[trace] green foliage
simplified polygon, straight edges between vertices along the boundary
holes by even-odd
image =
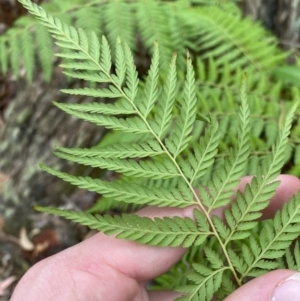
[[[242,20],[237,9],[231,10],[234,4],[230,1],[205,1],[186,1],[178,0],[174,2],[163,2],[154,0],[125,2],[120,0],[104,1],[69,0],[63,1],[53,0],[49,3],[45,3],[41,6],[52,14],[57,16],[66,23],[81,28],[87,32],[94,31],[97,37],[104,33],[107,37],[110,45],[114,45],[118,35],[128,44],[130,48],[135,50],[138,42],[144,44],[147,49],[153,50],[153,41],[158,40],[160,44],[162,64],[167,63],[173,52],[177,50],[180,66],[184,67],[185,63],[183,57],[186,48],[201,54],[202,59],[213,59],[217,64],[217,74],[222,64],[230,62],[230,70],[252,66],[260,71],[266,71],[280,63],[286,55],[277,50],[273,37],[266,38],[266,32],[258,25],[248,20]],[[4,74],[7,70],[6,66],[10,56],[11,67],[15,76],[19,77],[18,65],[23,64],[26,70],[28,81],[32,78],[35,65],[33,53],[37,53],[45,75],[45,79],[49,80],[51,75],[53,58],[50,54],[52,40],[49,34],[39,26],[34,18],[26,16],[18,20],[10,30],[0,38],[1,49],[0,64]],[[20,42],[25,55],[18,57],[14,54],[19,50],[15,42]],[[28,58],[30,52],[31,62]]]
[[[244,172],[254,174],[259,163],[268,155],[281,126],[280,121],[292,102],[299,98],[300,91],[294,75],[296,69],[285,65],[284,60],[287,54],[277,49],[275,39],[258,24],[248,19],[243,19],[234,1],[179,0],[175,1],[164,1],[152,0],[142,1],[64,0],[53,0],[41,5],[51,14],[57,16],[67,24],[84,29],[88,36],[92,30],[98,38],[103,34],[107,37],[113,56],[113,66],[122,62],[121,58],[124,54],[119,46],[114,48],[118,35],[135,51],[134,56],[139,63],[137,68],[144,70],[147,63],[147,55],[154,52],[153,41],[158,40],[160,47],[160,78],[164,79],[165,87],[161,90],[160,79],[157,88],[153,87],[153,101],[163,93],[168,93],[169,102],[157,104],[155,117],[159,127],[157,135],[165,135],[176,91],[184,84],[185,55],[186,49],[190,49],[190,55],[194,61],[197,104],[197,119],[201,119],[209,113],[217,119],[220,124],[219,134],[222,141],[219,147],[219,157],[226,156],[231,146],[236,144],[236,129],[238,111],[240,79],[245,69],[248,74],[247,78],[249,105],[251,113],[250,158]],[[64,69],[64,73],[75,80],[82,79],[91,83],[90,90],[78,89],[74,94],[95,95],[94,85],[105,81],[102,73],[90,72],[80,69],[83,62],[77,62],[75,67],[66,58],[69,50],[62,47],[57,59],[53,59],[53,47],[57,47],[48,31],[30,16],[23,16],[0,39],[0,72],[7,74],[10,70],[17,79],[21,76],[21,70],[26,70],[26,79],[30,82],[36,73],[36,69],[40,64],[45,80],[51,80],[54,65],[60,63],[69,69]],[[300,142],[299,137],[300,127],[293,127],[285,159],[287,172],[300,176]],[[178,77],[175,83],[176,70],[167,68],[174,51],[177,52]],[[115,120],[107,117],[100,123],[116,126]],[[102,96],[114,95],[107,87]],[[198,134],[203,131],[204,124],[197,124]],[[116,141],[121,138],[117,133],[109,136]],[[210,175],[201,179],[203,183],[209,181]],[[145,99],[142,92],[135,97]],[[177,112],[180,107],[178,98],[176,102]],[[170,81],[165,80],[169,69]],[[124,74],[117,74],[121,81]],[[191,141],[198,139],[196,133]],[[129,128],[127,132],[134,130]]]
[[[206,3],[196,8],[186,1],[165,2],[143,1],[124,3],[114,1],[98,6],[104,13],[103,22],[108,34],[99,39],[99,23],[83,24],[84,29],[77,29],[71,25],[70,18],[64,18],[64,22],[27,0],[18,0],[49,32],[60,49],[57,55],[63,59],[61,66],[69,77],[95,83],[92,87],[61,90],[67,94],[90,96],[111,101],[85,104],[70,104],[54,103],[57,107],[76,117],[120,132],[93,148],[85,149],[58,147],[55,152],[57,156],[80,164],[118,172],[120,176],[116,182],[73,176],[42,165],[42,169],[78,187],[97,192],[107,200],[138,206],[153,205],[160,207],[186,207],[195,205],[194,218],[167,217],[151,219],[134,214],[118,216],[100,215],[49,208],[36,208],[41,211],[55,214],[117,237],[155,246],[192,247],[184,259],[190,264],[183,267],[182,262],[177,265],[184,273],[183,277],[173,282],[178,284],[175,289],[184,294],[176,300],[212,300],[214,295],[221,300],[249,279],[286,264],[279,259],[285,254],[288,267],[299,268],[299,243],[295,246],[293,255],[288,248],[299,235],[300,193],[281,209],[273,219],[264,223],[261,232],[257,221],[261,214],[261,210],[266,208],[278,185],[275,180],[291,153],[290,149],[299,147],[289,141],[289,135],[294,139],[300,128],[292,126],[298,102],[289,102],[282,108],[273,100],[280,98],[284,89],[281,82],[273,86],[269,81],[269,70],[276,66],[286,56],[275,48],[273,38],[267,39],[261,27],[241,18],[233,3],[222,8]],[[134,48],[135,17],[145,46],[149,48],[153,43],[151,64],[145,80],[140,78],[130,48]],[[240,179],[248,170],[256,174],[243,193],[238,192],[235,201],[232,197]],[[32,79],[33,48],[22,50],[28,81]],[[193,63],[190,52],[183,60],[183,50],[187,45],[193,54],[203,51],[202,56]],[[248,77],[249,101],[246,95],[246,74],[239,92],[242,69],[249,68]],[[11,57],[15,58],[19,56],[18,40],[11,43]],[[215,209],[226,208],[223,219],[214,214]],[[12,69],[18,76],[19,61],[12,61]],[[81,13],[88,13],[89,4],[84,12],[76,13],[78,24],[82,24]],[[166,279],[178,276],[178,270],[172,269]],[[7,47],[8,40],[1,38],[1,51]],[[254,153],[263,150],[268,154],[261,159]],[[61,8],[70,9],[67,4],[53,2]],[[22,40],[22,46],[27,48],[28,34]],[[2,63],[7,59],[5,50],[1,55]],[[293,90],[292,99],[300,94],[298,90]],[[49,77],[49,65],[44,64]],[[42,60],[49,56],[45,50]],[[244,34],[251,26],[251,34]],[[5,62],[2,71],[8,69]],[[172,53],[172,49],[177,50],[177,55]],[[127,138],[120,139],[120,133]],[[47,47],[52,43],[48,38]],[[296,161],[300,153],[298,148]]]
[[[154,218],[154,220],[147,217],[141,217],[137,215],[132,215],[122,214],[122,216],[114,216],[106,215],[102,216],[98,215],[94,216],[81,212],[64,211],[57,209],[48,209],[37,207],[37,210],[44,211],[64,217],[88,226],[92,229],[96,229],[103,232],[108,235],[116,235],[116,237],[130,240],[149,245],[171,246],[176,247],[182,245],[185,247],[189,247],[192,245],[199,245],[211,234],[208,223],[203,218],[199,211],[195,211],[196,224],[191,218],[181,218],[177,217],[171,218],[166,217],[162,218]]]

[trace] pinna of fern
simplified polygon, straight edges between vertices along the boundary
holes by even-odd
[[[158,187],[154,190],[145,181],[143,185],[138,185],[125,179],[111,182],[85,177],[72,176],[43,165],[42,169],[79,187],[100,193],[105,197],[140,205],[153,205],[161,207],[187,207],[195,204],[194,219],[176,217],[151,219],[133,214],[120,216],[96,215],[50,208],[37,208],[38,210],[59,215],[111,235],[149,245],[175,247],[181,245],[185,247],[200,246],[205,255],[202,262],[192,264],[191,269],[186,276],[189,283],[176,289],[183,294],[178,300],[205,300],[210,301],[215,293],[220,294],[220,290],[227,292],[243,284],[246,278],[278,267],[276,261],[298,235],[299,231],[294,231],[300,215],[299,195],[280,211],[261,233],[259,243],[253,235],[261,210],[267,207],[270,199],[274,195],[278,182],[274,181],[280,172],[284,161],[284,153],[297,104],[294,104],[286,116],[285,121],[268,158],[258,169],[257,174],[246,187],[244,193],[237,193],[236,200],[231,202],[231,198],[247,163],[250,146],[249,136],[250,128],[250,114],[247,101],[245,79],[242,86],[239,119],[238,143],[224,160],[218,174],[213,176],[205,189],[200,181],[214,162],[220,140],[218,123],[214,117],[207,117],[208,123],[206,131],[198,144],[190,145],[197,116],[197,103],[194,71],[189,53],[186,60],[186,76],[182,92],[176,90],[176,55],[172,56],[165,82],[161,85],[159,78],[159,44],[155,42],[152,60],[144,88],[144,97],[139,97],[140,88],[138,75],[129,46],[117,40],[115,50],[115,71],[112,71],[111,47],[104,36],[100,42],[95,32],[87,33],[81,29],[76,29],[47,14],[44,10],[33,4],[28,0],[19,1],[46,27],[56,40],[57,45],[67,50],[57,55],[69,59],[62,66],[70,76],[101,83],[101,87],[63,90],[63,92],[74,95],[87,95],[99,98],[110,98],[116,101],[106,104],[96,102],[92,104],[56,104],[59,108],[76,117],[115,130],[136,135],[147,135],[148,140],[135,143],[122,143],[104,148],[82,149],[57,148],[56,155],[68,160],[90,166],[112,170],[136,179],[145,178],[163,181],[176,178],[175,184],[169,189]],[[224,215],[225,220],[213,214],[214,210],[224,206],[228,207]],[[217,248],[207,245],[201,247],[208,237],[213,237]],[[236,246],[243,242],[242,256],[236,252]],[[176,106],[180,107],[179,115],[174,120],[173,111]]]

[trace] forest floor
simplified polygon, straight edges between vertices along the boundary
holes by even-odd
[[[41,213],[37,213],[31,220],[31,227],[19,225],[20,232],[18,236],[12,235],[5,231],[5,220],[0,215],[0,301],[8,301],[10,298],[15,287],[20,279],[29,268],[39,261],[86,239],[97,232],[91,231],[81,225],[70,222],[58,217]],[[17,219],[15,222],[18,223]]]

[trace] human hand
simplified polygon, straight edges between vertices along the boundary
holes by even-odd
[[[76,301],[104,300],[111,301],[170,301],[181,295],[171,291],[156,291],[148,292],[144,286],[147,282],[167,271],[182,257],[186,250],[182,247],[176,248],[165,248],[140,245],[134,242],[119,240],[113,237],[98,233],[89,239],[60,253],[46,259],[38,263],[29,270],[20,281],[13,294],[11,301]],[[300,274],[289,270],[276,270],[259,277],[247,283],[225,299],[227,301],[287,301],[300,300]],[[263,213],[263,218],[269,218],[300,189],[300,180],[292,176],[283,175],[278,178],[281,182],[269,206]],[[139,211],[138,214],[150,217],[177,216],[183,217],[187,216],[192,217],[193,208],[180,209],[176,208],[161,208],[149,207]],[[241,179],[240,190],[250,181],[249,176]]]

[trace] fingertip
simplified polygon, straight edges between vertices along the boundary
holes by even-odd
[[[252,280],[241,287],[235,291],[223,301],[241,301],[239,300],[248,301],[274,301],[272,300],[281,301],[274,298],[275,294],[280,290],[276,290],[284,283],[295,278],[294,275],[299,275],[295,271],[287,270],[277,270],[268,273]],[[300,293],[300,285],[298,285],[299,289],[299,295]],[[288,298],[285,300],[293,300]]]
[[[150,291],[149,294],[149,301],[173,301],[177,298],[181,296],[180,294],[173,291]]]
[[[285,203],[291,199],[293,195],[294,195],[299,191],[300,187],[300,181],[296,176],[283,174],[279,176],[278,176],[276,180],[280,181],[280,183],[276,190],[276,194],[272,197],[269,207],[263,211],[263,218],[272,218],[278,210],[281,210],[284,204]]]

